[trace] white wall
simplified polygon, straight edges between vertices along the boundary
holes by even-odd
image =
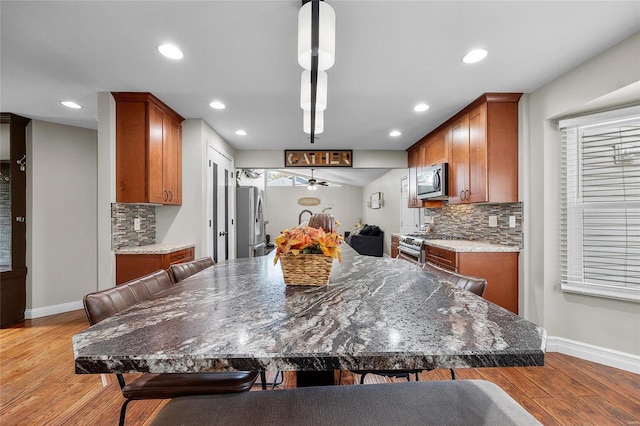
[[[401,178],[407,176],[408,169],[395,169],[387,173],[364,187],[362,193],[363,217],[363,222],[372,225],[378,225],[384,232],[384,252],[390,255],[390,241],[391,233],[399,233],[401,222]],[[366,207],[371,195],[376,192],[383,192],[384,204],[380,209],[373,209]]]
[[[265,193],[265,220],[269,222],[266,227],[266,233],[270,235],[272,242],[285,229],[289,229],[298,225],[299,214],[306,209],[314,213],[320,213],[325,207],[333,207],[325,212],[331,214],[342,224],[338,229],[339,233],[350,230],[361,217],[362,213],[362,205],[360,201],[362,197],[362,188],[348,185],[343,185],[339,187],[321,187],[314,191],[310,191],[305,186],[291,187],[267,187]],[[296,204],[299,198],[312,196],[319,198],[322,202],[316,206],[303,206]],[[305,213],[301,219],[305,220],[309,219],[310,215]]]
[[[208,171],[207,152],[209,145],[233,158],[236,154],[235,150],[214,131],[210,126],[200,119],[187,119],[182,124],[182,206],[157,206],[156,211],[156,242],[161,243],[189,243],[194,242],[196,245],[195,258],[207,255],[207,234],[208,230],[207,221],[207,175]],[[231,254],[235,251],[234,245],[230,249]],[[230,240],[234,240],[233,236]]]
[[[59,312],[53,306],[77,303],[84,295],[97,289],[97,131],[40,121],[32,119],[27,132],[27,266],[27,317],[41,316],[43,309],[53,309],[48,314]]]
[[[640,50],[640,32],[614,47],[539,89],[523,100],[529,109],[529,135],[524,135],[522,144],[524,204],[525,208],[524,313],[527,318],[545,327],[550,335],[598,347],[640,356],[640,304],[560,292],[560,241],[559,228],[560,206],[559,192],[560,174],[560,140],[556,118],[578,110],[591,101],[640,80],[640,62],[637,57]]]

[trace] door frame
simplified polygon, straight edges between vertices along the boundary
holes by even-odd
[[[214,193],[213,182],[209,162],[213,151],[230,161],[230,167],[228,181],[228,219],[227,217],[229,259],[236,259],[236,237],[235,224],[236,220],[235,203],[236,194],[235,187],[235,164],[233,156],[221,149],[212,142],[207,141],[207,151],[205,165],[207,171],[206,176],[206,190],[205,194],[206,199],[204,231],[205,235],[203,240],[207,242],[205,251],[207,255],[213,257],[212,241],[213,237],[209,223],[212,218],[212,205],[209,201],[209,195]]]

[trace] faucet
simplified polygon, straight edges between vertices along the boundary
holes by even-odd
[[[314,213],[309,210],[306,209],[302,211],[301,212],[299,215],[299,225],[301,224],[302,220],[302,215],[306,212],[310,214],[312,216],[313,214]]]
[[[333,208],[330,206],[328,207],[327,207],[323,209],[322,208],[322,213],[325,213],[326,210],[329,210]]]

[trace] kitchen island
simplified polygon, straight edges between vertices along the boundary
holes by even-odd
[[[76,373],[140,372],[169,373],[245,370],[286,370],[290,371],[419,369],[543,365],[546,336],[544,329],[504,309],[436,277],[407,261],[361,256],[345,244],[342,263],[334,262],[329,284],[321,287],[284,286],[280,265],[273,266],[273,255],[223,262],[190,277],[151,299],[113,316],[74,336],[73,342]]]

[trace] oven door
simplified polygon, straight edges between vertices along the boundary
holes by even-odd
[[[398,248],[398,254],[397,259],[402,259],[420,265],[424,263],[423,259],[422,250],[420,249],[411,248],[400,245]]]

